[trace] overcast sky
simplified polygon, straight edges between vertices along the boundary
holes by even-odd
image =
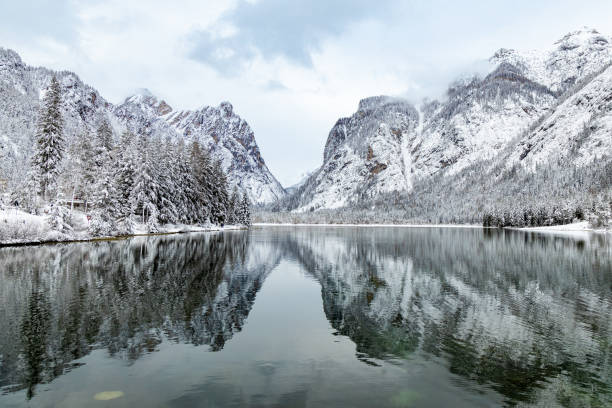
[[[324,144],[330,129],[338,118],[352,114],[361,98],[381,94],[403,96],[417,103],[424,98],[441,96],[448,83],[457,77],[484,70],[488,57],[501,47],[523,49],[547,47],[566,33],[586,25],[612,35],[612,1],[518,0],[509,1],[309,0],[180,0],[112,0],[108,1],[46,0],[0,0],[0,46],[15,49],[28,64],[73,71],[113,102],[119,102],[137,88],[147,88],[177,109],[193,109],[227,100],[233,104],[236,112],[248,121],[254,131],[263,156],[273,174],[286,186],[296,181],[300,174],[321,165]]]

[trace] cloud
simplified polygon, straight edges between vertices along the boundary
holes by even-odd
[[[52,38],[56,41],[68,41],[75,36],[76,32],[75,28],[77,19],[71,1],[63,0],[32,0],[30,1],[5,1],[2,5],[2,31],[4,35],[10,35],[16,37],[22,36],[33,37],[47,37]]]
[[[341,35],[349,26],[364,20],[381,18],[385,16],[394,2],[390,0],[379,0],[374,8],[369,0],[330,0],[317,2],[309,0],[262,0],[254,3],[243,0],[234,8],[226,13],[217,24],[216,29],[198,30],[191,35],[193,45],[190,56],[196,60],[209,64],[225,74],[237,74],[257,56],[267,60],[278,58],[284,58],[295,64],[312,67],[312,53],[320,50],[322,42],[327,38]]]
[[[265,86],[264,87],[265,90],[270,91],[280,91],[289,89],[280,81],[276,80],[272,79],[274,80],[269,80]]]

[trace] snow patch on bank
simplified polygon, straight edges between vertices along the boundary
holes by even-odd
[[[33,243],[57,242],[84,241],[117,237],[119,234],[107,236],[94,236],[87,230],[88,222],[84,213],[74,211],[72,218],[76,228],[72,231],[65,233],[54,231],[49,227],[49,215],[35,215],[16,209],[0,209],[0,245],[26,244]],[[238,230],[245,228],[239,225],[227,225],[222,227],[214,224],[196,225],[176,224],[161,225],[156,233],[148,232],[146,224],[136,223],[133,227],[131,236],[159,234],[215,231]]]
[[[416,228],[483,228],[482,225],[468,224],[348,224],[310,223],[253,223],[252,226],[266,227],[275,226],[307,227],[393,227]]]

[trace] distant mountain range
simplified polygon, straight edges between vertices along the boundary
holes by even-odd
[[[94,133],[104,118],[113,125],[116,140],[125,129],[137,134],[175,140],[182,138],[185,142],[198,141],[209,151],[213,159],[220,160],[228,178],[229,185],[247,193],[252,202],[260,204],[272,202],[284,196],[284,189],[268,169],[257,145],[254,134],[247,122],[238,116],[229,102],[223,102],[217,107],[206,106],[196,111],[175,111],[164,101],[159,99],[145,89],[128,98],[121,104],[115,105],[104,99],[96,89],[82,82],[76,74],[67,71],[57,72],[44,68],[27,66],[15,51],[0,48],[0,154],[2,158],[0,164],[11,179],[22,180],[28,170],[29,158],[33,151],[35,130],[41,97],[48,86],[53,75],[57,76],[62,89],[63,114],[66,142],[69,145],[85,132]]]
[[[444,100],[426,102],[416,107],[405,100],[383,96],[363,99],[352,117],[339,119],[330,132],[325,146],[322,164],[280,207],[299,212],[346,207],[362,207],[400,193],[402,209],[426,202],[433,207],[445,206],[444,196],[466,201],[467,192],[473,193],[479,184],[485,190],[482,179],[484,175],[493,180],[487,193],[500,202],[503,195],[511,195],[507,180],[523,183],[531,177],[545,177],[542,173],[558,167],[565,171],[587,171],[594,178],[592,167],[609,162],[612,152],[612,39],[586,27],[566,35],[547,50],[523,52],[501,48],[490,58],[493,68],[487,76],[460,80],[450,86]],[[563,195],[571,199],[573,176],[568,173],[566,187],[570,193]],[[487,202],[484,194],[480,209],[500,203]],[[610,186],[592,185],[592,192],[598,192]],[[421,214],[436,213],[430,208],[422,208]]]

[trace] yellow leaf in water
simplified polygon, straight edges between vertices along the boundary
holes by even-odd
[[[121,391],[106,391],[95,394],[94,399],[97,400],[103,401],[110,400],[122,397],[125,394]]]

